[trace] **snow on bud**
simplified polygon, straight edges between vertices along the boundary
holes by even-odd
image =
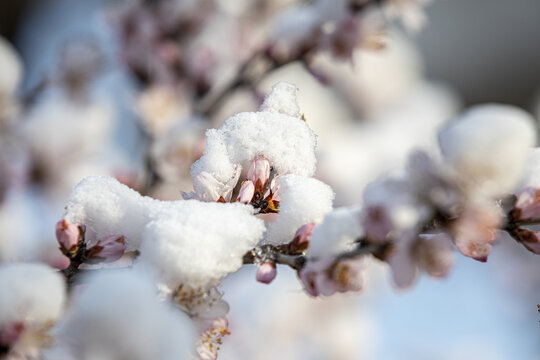
[[[528,187],[518,192],[516,202],[512,211],[512,215],[515,220],[533,219],[540,217],[540,189]]]
[[[296,95],[297,90],[296,86],[286,82],[277,82],[272,88],[271,92],[265,98],[263,103],[260,107],[259,111],[276,112],[282,113],[293,117],[300,118],[300,111]]]
[[[497,207],[488,203],[482,204],[468,204],[463,211],[459,219],[452,225],[450,229],[454,242],[461,253],[466,256],[485,263],[491,250],[491,246],[495,240],[501,220],[501,213]]]
[[[2,358],[3,352],[11,349],[17,352],[21,359],[31,358],[30,354],[37,354],[40,348],[46,345],[43,341],[48,338],[47,332],[60,317],[64,309],[66,297],[65,279],[54,269],[43,264],[9,263],[0,267],[0,358]],[[11,359],[8,353],[7,358]]]
[[[248,180],[252,181],[258,191],[263,191],[267,184],[270,176],[270,163],[264,156],[260,155],[253,160],[248,170],[247,176]]]
[[[126,242],[124,236],[111,235],[97,242],[97,244],[90,248],[87,253],[86,256],[90,262],[113,262],[117,260],[122,257],[126,249]]]
[[[461,179],[463,187],[470,193],[479,191],[488,196],[499,196],[513,192],[524,172],[530,150],[536,141],[536,133],[533,125],[535,121],[530,114],[516,107],[496,104],[476,106],[467,111],[459,118],[444,129],[439,136],[439,141],[444,159]]]
[[[306,250],[309,246],[309,241],[312,233],[316,223],[309,223],[300,227],[297,231],[292,241],[289,246],[290,249],[296,251],[302,251]]]
[[[262,283],[267,284],[271,283],[275,278],[277,274],[277,270],[275,264],[270,262],[263,262],[258,268],[256,274],[256,279],[257,281]]]
[[[252,181],[246,180],[248,181],[243,182],[238,195],[237,201],[245,204],[249,204],[251,201],[254,195],[255,191],[255,186]]]
[[[73,296],[70,304],[71,310],[63,319],[62,325],[58,327],[56,333],[56,346],[64,347],[78,359],[129,359],[133,360],[154,359],[172,359],[185,360],[193,358],[189,355],[193,334],[192,324],[188,317],[164,302],[158,299],[154,282],[145,275],[132,270],[118,270],[111,274],[103,274],[98,272],[89,276],[84,288]]]
[[[67,222],[64,218],[57,223],[55,228],[56,236],[58,242],[62,248],[63,252],[70,253],[74,253],[76,250],[80,234],[80,231],[78,226]]]

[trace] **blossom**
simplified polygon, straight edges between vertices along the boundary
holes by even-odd
[[[237,201],[245,204],[249,204],[251,201],[255,193],[255,186],[252,181],[246,180],[248,181],[243,182],[238,195]]]
[[[477,193],[487,197],[494,197],[503,196],[514,191],[524,172],[530,152],[536,141],[536,132],[532,116],[523,110],[512,106],[495,104],[473,106],[456,120],[448,124],[439,134],[439,141],[444,161],[455,173],[459,179],[462,187],[467,193],[473,195]]]
[[[336,261],[334,258],[323,258],[321,259],[308,261],[304,267],[297,273],[304,287],[304,290],[310,295],[315,297],[320,295],[329,296],[337,292],[360,291],[364,286],[364,280],[363,271],[365,267],[363,259],[349,259]]]
[[[531,187],[528,187],[518,192],[516,202],[512,211],[512,215],[514,216],[516,220],[533,219],[540,217],[540,189]]]
[[[487,203],[468,203],[462,212],[460,217],[450,226],[450,233],[457,247],[462,254],[482,262],[486,262],[492,246],[495,240],[501,220],[501,215],[500,210],[494,205]]]

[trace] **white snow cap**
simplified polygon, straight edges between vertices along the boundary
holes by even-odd
[[[336,209],[326,215],[321,223],[314,228],[311,235],[310,244],[307,250],[307,255],[319,257],[335,255],[352,249],[355,245],[354,241],[363,236],[363,229],[361,225],[361,216],[362,206],[340,208]]]
[[[66,298],[66,292],[64,278],[54,269],[44,264],[11,263],[0,266],[0,329],[14,322],[21,322],[27,327],[38,327],[56,321],[62,313]]]
[[[86,225],[86,240],[89,246],[110,235],[123,235],[128,243],[128,250],[141,249],[141,262],[145,264],[155,266],[166,283],[174,287],[184,282],[190,283],[218,279],[230,272],[237,270],[242,264],[242,255],[256,245],[264,233],[264,222],[253,215],[254,210],[251,206],[238,203],[215,203],[192,200],[167,202],[145,197],[114,179],[106,177],[88,177],[74,188],[67,206],[66,221],[79,225]]]
[[[148,210],[157,200],[142,196],[137,192],[122,184],[113,178],[93,176],[84,179],[74,187],[66,207],[66,214],[64,218],[70,223],[86,226],[86,245],[91,246],[109,235],[124,235],[128,244],[128,250],[136,250],[140,245],[144,226],[148,223]]]
[[[242,258],[245,253],[257,245],[263,234],[265,229],[263,221],[253,216],[253,207],[237,203],[207,203],[194,200],[187,200],[182,203],[182,207],[163,208],[146,227],[143,235],[144,239],[138,265],[149,265],[159,270],[159,275],[164,283],[173,288],[181,284],[194,286],[207,284],[239,269],[242,265]]]
[[[61,349],[68,350],[80,360],[110,360],[121,359],[144,360],[152,359],[175,360],[189,359],[192,352],[193,330],[190,320],[179,311],[159,302],[156,289],[149,279],[142,274],[127,270],[118,270],[115,274],[98,273],[91,276],[89,282],[75,296],[70,311],[57,330],[58,336],[57,346]]]
[[[259,112],[246,112],[237,114],[227,119],[221,128],[208,130],[206,134],[207,138],[205,153],[191,168],[191,175],[192,179],[203,171],[208,172],[220,182],[225,183],[235,175],[235,166],[244,165],[258,155],[264,155],[270,162],[278,174],[290,173],[305,176],[311,176],[315,173],[316,163],[315,151],[316,143],[316,136],[306,123],[297,117],[299,113],[294,86],[286,83],[278,83],[273,88],[272,92],[268,95]]]
[[[281,176],[277,178],[278,193],[280,198],[280,213],[277,221],[268,224],[267,232],[265,242],[275,244],[286,243],[292,240],[296,231],[303,225],[309,223],[317,223],[321,222],[326,214],[332,210],[332,205],[334,197],[334,192],[328,185],[314,178],[308,178],[301,176],[289,174]]]
[[[279,82],[274,85],[271,92],[264,100],[263,104],[260,106],[259,111],[278,112],[287,115],[299,118],[301,117],[300,109],[296,97],[297,87],[287,82]]]
[[[535,148],[530,151],[528,159],[526,166],[525,173],[519,187],[520,189],[528,187],[540,188],[540,148]]]
[[[463,179],[465,188],[470,191],[479,191],[488,196],[498,196],[512,192],[523,175],[529,152],[536,142],[536,136],[533,117],[523,110],[512,106],[495,104],[474,106],[452,123],[440,133],[439,140],[444,159]]]

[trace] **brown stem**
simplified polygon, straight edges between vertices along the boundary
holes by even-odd
[[[85,229],[79,225],[79,237],[76,250],[74,254],[64,253],[70,258],[70,265],[66,269],[60,270],[66,279],[68,287],[68,289],[74,285],[76,276],[79,271],[79,267],[84,261],[84,256],[86,252],[85,235]]]

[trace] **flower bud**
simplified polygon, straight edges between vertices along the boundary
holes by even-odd
[[[422,236],[414,248],[414,252],[419,265],[430,275],[439,278],[446,277],[452,268],[454,261],[454,250],[452,246],[452,239],[445,233],[440,233],[438,234],[431,234]]]
[[[519,228],[511,235],[523,245],[530,251],[536,254],[540,254],[540,231],[533,231],[526,229]]]
[[[381,205],[369,205],[366,209],[361,220],[364,227],[367,238],[373,242],[383,242],[387,240],[387,236],[394,230],[394,225],[387,208]]]
[[[24,324],[20,322],[16,322],[7,325],[0,329],[0,348],[6,347],[8,348],[12,345],[18,340],[25,329]]]
[[[80,234],[80,231],[77,225],[69,223],[64,219],[58,221],[55,228],[56,236],[57,240],[61,247],[63,251],[68,252],[74,252],[77,246]]]
[[[522,244],[530,251],[536,254],[540,255],[540,232],[534,232],[534,236],[533,236],[528,240],[530,241],[522,241]]]
[[[266,185],[269,179],[270,175],[270,163],[264,156],[260,155],[255,157],[250,166],[248,170],[247,178],[253,182],[258,190],[262,190]]]
[[[315,223],[309,223],[300,227],[295,234],[294,238],[290,244],[290,249],[296,251],[302,251],[306,250],[309,246],[309,241],[313,230],[315,226]]]
[[[255,189],[255,187],[252,181],[246,180],[242,185],[240,189],[237,201],[245,204],[249,204],[251,201],[254,195]]]
[[[516,220],[532,219],[540,217],[540,190],[532,187],[528,187],[518,192],[516,202],[514,206],[513,213],[515,216]]]
[[[277,274],[277,272],[275,264],[273,263],[268,262],[264,262],[258,267],[256,275],[256,280],[259,282],[263,283],[268,284],[274,280]]]
[[[124,254],[127,245],[123,236],[111,235],[97,242],[97,244],[92,247],[87,251],[86,258],[92,262],[112,262],[118,260]]]
[[[501,220],[501,215],[497,207],[489,204],[469,204],[462,212],[461,216],[452,225],[449,232],[452,236],[455,244],[460,252],[464,255],[481,262],[486,262],[491,250],[491,246],[495,241]]]
[[[194,177],[193,181],[193,185],[196,196],[197,199],[202,201],[211,202],[217,201],[220,197],[219,191],[222,186],[222,184],[217,180],[210,173],[203,171]]]

